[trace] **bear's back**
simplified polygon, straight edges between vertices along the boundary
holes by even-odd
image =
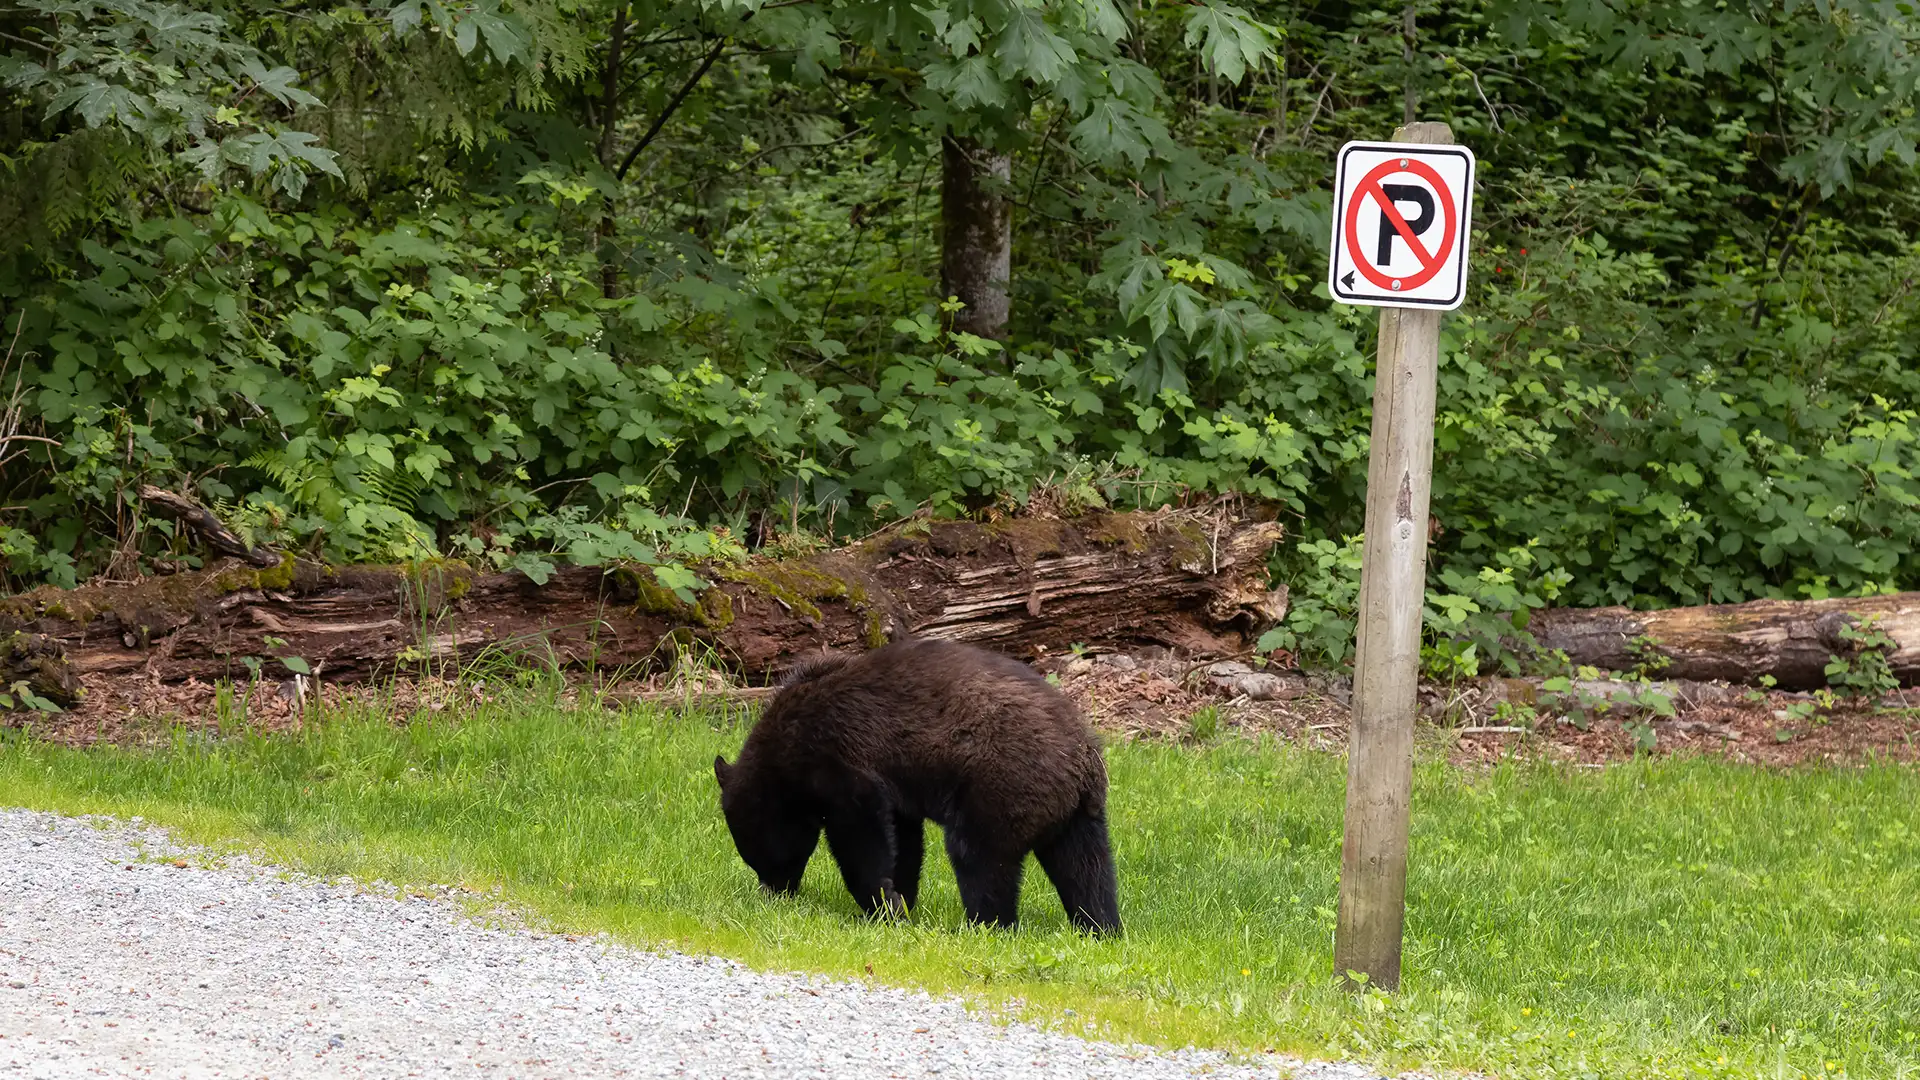
[[[1096,737],[1072,702],[1025,664],[983,649],[937,640],[908,640],[851,658],[819,660],[791,673],[761,722],[785,753],[885,776],[901,786],[934,792],[970,790],[1047,814],[1085,796],[1104,802],[1105,772]]]

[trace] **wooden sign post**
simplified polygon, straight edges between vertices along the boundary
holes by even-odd
[[[1442,123],[1414,123],[1397,130],[1391,144],[1350,144],[1342,149],[1336,191],[1330,289],[1338,301],[1381,306],[1368,479],[1361,591],[1335,952],[1335,971],[1353,986],[1362,983],[1390,990],[1399,986],[1410,815],[1413,727],[1416,713],[1435,408],[1440,316],[1463,300],[1473,172],[1472,153],[1452,146],[1451,129]]]

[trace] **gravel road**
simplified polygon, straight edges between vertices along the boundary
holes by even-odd
[[[450,900],[399,900],[230,858],[215,859],[175,844],[152,825],[0,809],[0,1077],[256,1077],[463,1076],[977,1078],[1020,1077],[1296,1077],[1300,1080],[1364,1080],[1365,1069],[1275,1058],[1239,1065],[1212,1053],[1151,1051],[974,1018],[957,1001],[869,985],[759,973],[719,959],[643,952],[609,942],[482,926]]]

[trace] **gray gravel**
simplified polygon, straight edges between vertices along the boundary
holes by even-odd
[[[0,809],[0,1077],[314,1077],[356,1076],[931,1077],[1296,1077],[1300,1080],[1360,1080],[1373,1074],[1359,1068],[1268,1057],[1257,1063],[1234,1063],[1215,1053],[1152,1051],[978,1018],[957,1001],[877,986],[754,972],[725,960],[637,951],[602,939],[545,935],[512,924],[482,925],[451,899],[405,900],[180,847],[151,825]]]

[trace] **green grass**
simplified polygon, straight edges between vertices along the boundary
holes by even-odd
[[[731,849],[718,809],[710,758],[740,744],[738,723],[647,710],[615,715],[524,702],[489,705],[460,723],[426,719],[395,729],[380,715],[338,716],[297,736],[211,740],[181,735],[162,751],[67,751],[17,735],[0,742],[0,803],[143,816],[215,846],[240,846],[318,874],[502,889],[517,906],[559,926],[732,956],[762,967],[817,971],[969,993],[1075,1029],[1160,1043],[1360,1057],[1380,1065],[1486,1069],[1507,1077],[1920,1076],[1920,773],[1899,767],[1772,772],[1697,760],[1636,763],[1593,772],[1516,764],[1477,774],[1428,763],[1417,771],[1405,990],[1395,996],[1342,994],[1329,977],[1343,769],[1337,757],[1228,738],[1205,750],[1160,744],[1115,745],[1110,756],[1126,938],[1090,942],[1071,933],[1042,875],[1030,873],[1018,934],[966,930],[944,856],[930,856],[922,908],[909,926],[862,921],[822,851],[796,900],[764,900]]]

